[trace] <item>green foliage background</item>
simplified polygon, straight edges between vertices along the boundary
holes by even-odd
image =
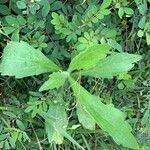
[[[0,149],[32,149],[69,150],[74,149],[101,150],[112,149],[121,150],[132,149],[129,140],[125,145],[122,138],[117,142],[105,130],[104,126],[95,126],[95,120],[86,113],[82,106],[86,102],[85,106],[89,112],[93,113],[93,109],[87,104],[91,101],[98,100],[90,94],[101,98],[102,104],[97,104],[103,106],[100,114],[100,112],[95,103],[91,105],[95,108],[94,112],[99,112],[99,116],[94,118],[99,122],[100,115],[110,108],[110,119],[108,112],[106,116],[111,123],[121,114],[120,109],[126,116],[127,122],[131,125],[133,134],[139,145],[139,150],[148,150],[150,146],[150,46],[150,0],[103,0],[75,0],[5,0],[0,0],[0,41],[1,55],[6,56],[3,50],[7,51],[7,57],[10,58],[11,49],[16,49],[16,52],[11,59],[5,59],[0,65],[1,74],[0,80]],[[107,44],[111,49],[106,60],[101,60],[101,65],[94,67],[94,66],[104,54],[101,57],[98,51],[99,44]],[[80,84],[86,89],[81,89],[82,95],[78,95],[78,89],[81,87],[71,78],[69,79],[72,84],[72,89],[70,84],[65,81],[68,75],[66,71],[69,66],[69,72],[74,71],[73,77],[77,80],[80,79]],[[29,61],[25,65],[31,69],[22,72],[23,65],[19,65],[19,58]],[[64,72],[53,73],[49,76],[48,70],[55,71],[59,71],[62,67]],[[15,43],[13,48],[5,47],[11,41]],[[115,126],[117,130],[123,126],[123,121]],[[37,69],[30,68],[31,63],[35,63]],[[142,59],[138,62],[137,54],[141,55]],[[80,106],[77,102],[77,99],[81,99]],[[91,56],[85,52],[92,51]],[[112,104],[120,110],[113,109]],[[50,79],[51,86],[46,81]],[[21,48],[26,51],[20,53]],[[89,49],[98,44],[96,48]],[[136,62],[134,69],[132,63]],[[24,41],[27,45],[20,42],[18,41]],[[95,68],[88,70],[90,66]],[[111,116],[111,112],[117,116]],[[132,56],[125,53],[135,54]],[[38,74],[45,72],[45,74],[40,75]],[[76,70],[81,70],[81,72],[76,72]],[[121,133],[126,133],[124,129]],[[85,76],[80,78],[81,74]],[[56,81],[51,83],[52,79]],[[72,90],[76,93],[73,95]],[[122,55],[123,51],[126,55]],[[38,64],[42,64],[41,68]],[[126,72],[131,68],[130,72]],[[36,74],[39,76],[31,76]]]

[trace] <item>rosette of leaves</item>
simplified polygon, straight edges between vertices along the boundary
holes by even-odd
[[[40,50],[34,48],[27,43],[22,41],[20,42],[16,42],[12,41],[5,47],[4,52],[2,56],[2,61],[0,65],[0,69],[1,75],[14,76],[17,78],[22,78],[37,75],[48,72],[50,73],[48,80],[44,82],[39,91],[43,91],[61,88],[65,82],[69,82],[75,97],[78,103],[77,108],[77,112],[78,118],[81,124],[86,128],[90,130],[94,128],[97,123],[101,129],[109,134],[117,144],[128,148],[135,149],[139,148],[138,144],[135,138],[132,133],[132,129],[130,125],[126,122],[124,113],[114,107],[113,104],[105,105],[107,104],[102,103],[102,99],[96,96],[91,94],[83,87],[78,83],[77,77],[79,80],[81,76],[87,76],[99,78],[112,78],[120,74],[129,71],[133,67],[135,63],[141,59],[141,56],[133,54],[123,53],[115,53],[110,52],[111,47],[106,44],[97,44],[90,47],[81,52],[72,59],[69,66],[67,71],[64,71],[61,66],[59,66],[46,57]],[[45,127],[49,142],[54,141],[60,145],[63,141],[63,137],[67,138],[79,147],[83,149],[67,132],[67,126],[68,122],[66,113],[65,109],[62,105],[56,104],[51,104],[47,111],[43,111],[43,103],[41,103],[36,105],[36,109],[37,108],[41,107],[40,111],[35,112],[45,119]],[[31,110],[25,110],[28,112]],[[84,122],[86,118],[87,122]]]

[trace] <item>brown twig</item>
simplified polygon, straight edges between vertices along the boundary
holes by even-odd
[[[41,145],[37,135],[34,128],[32,123],[30,122],[31,127],[33,131],[33,132],[35,135],[39,148],[39,150],[43,150],[42,146]]]

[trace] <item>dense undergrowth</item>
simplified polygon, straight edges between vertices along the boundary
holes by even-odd
[[[145,150],[149,150],[150,144],[150,6],[150,0],[144,0],[61,0],[0,0],[0,54],[1,58],[0,69],[0,149],[19,149],[32,150],[36,149],[45,150],[78,150],[82,149],[89,150],[126,150],[130,149]]]

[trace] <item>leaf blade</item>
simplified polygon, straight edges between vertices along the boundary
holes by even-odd
[[[63,136],[58,129],[59,128],[65,130],[66,130],[68,124],[67,115],[65,109],[65,107],[60,105],[60,104],[56,103],[58,104],[51,103],[51,106],[50,104],[49,109],[47,113],[44,112],[39,114],[44,118],[46,122],[45,121],[46,130],[48,137],[49,142],[55,141],[58,144],[62,144],[63,142]]]
[[[93,46],[80,53],[75,57],[74,57],[69,66],[69,70],[70,72],[74,70],[82,70],[80,69],[86,70],[95,66],[97,62],[101,59],[106,57],[106,55],[110,49],[110,46],[106,44],[97,44]]]
[[[43,91],[47,90],[51,90],[55,88],[57,89],[62,86],[63,86],[64,83],[66,78],[65,77],[63,73],[61,72],[54,72],[54,73],[50,75],[48,80],[45,82],[43,84],[40,88],[39,90],[40,92]]]
[[[86,71],[84,71],[80,74],[90,76],[98,78],[113,78],[115,76],[121,74],[119,73],[123,73],[128,71],[134,66],[133,62],[134,63],[140,60],[141,58],[141,56],[132,54],[124,53],[116,53],[118,54],[114,54],[103,59],[99,61],[95,67]]]
[[[76,112],[77,110],[77,114],[79,122],[83,125],[83,127],[87,128],[85,129],[94,130],[95,128],[95,121],[91,115],[85,110],[83,109],[85,108],[81,108],[83,107],[78,104],[77,108]]]
[[[78,99],[79,102],[93,117],[98,125],[105,131],[109,133],[110,137],[111,135],[112,137],[116,143],[120,145],[120,144],[126,147],[134,149],[138,149],[139,146],[138,145],[135,138],[134,137],[131,133],[131,129],[132,130],[130,126],[126,121],[125,123],[125,115],[119,110],[115,108],[111,105],[106,105],[102,103],[100,98],[93,95],[92,95],[77,83],[74,79],[70,78],[70,82],[75,95]]]
[[[41,52],[40,51],[35,49],[25,42],[21,41],[22,42],[13,42],[15,41],[11,42],[5,47],[2,57],[1,69],[0,70],[2,75],[5,75],[14,76],[17,78],[21,78],[34,75],[38,75],[42,73],[49,72],[58,71],[60,68],[50,60]]]

